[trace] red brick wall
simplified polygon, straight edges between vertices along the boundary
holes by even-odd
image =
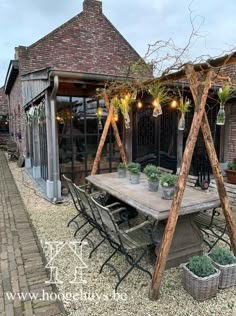
[[[4,87],[1,87],[0,90],[0,115],[7,115],[8,113],[8,105],[7,98],[5,94]]]
[[[226,142],[225,146],[228,146],[228,161],[232,162],[235,157],[236,159],[236,108],[235,104],[230,104],[230,108],[229,123],[229,133],[228,140],[226,140]]]
[[[27,48],[19,47],[20,71],[27,72],[47,67],[51,67],[55,69],[93,73],[116,75],[122,75],[126,74],[127,67],[140,58],[139,56],[102,13],[101,2],[93,0],[85,0],[84,5],[84,11],[37,42]]]

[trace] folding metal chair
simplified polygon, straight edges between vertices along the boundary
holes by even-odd
[[[103,229],[106,234],[107,239],[114,250],[110,256],[106,260],[103,264],[100,269],[100,274],[105,266],[109,266],[116,274],[118,278],[118,281],[115,287],[115,291],[117,291],[117,288],[133,269],[136,268],[146,273],[151,277],[152,277],[151,273],[140,265],[140,262],[146,254],[149,248],[153,244],[152,233],[153,225],[150,221],[145,221],[138,225],[134,227],[128,229],[122,230],[117,224],[113,213],[106,207],[102,205],[91,196],[91,200],[96,207],[101,219],[102,223]],[[121,276],[120,274],[114,265],[109,262],[117,252],[121,253],[129,264],[130,268]],[[130,251],[138,249],[142,250],[141,254],[136,258],[130,255]]]

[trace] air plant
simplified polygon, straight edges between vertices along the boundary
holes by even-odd
[[[217,94],[218,94],[218,97],[220,101],[220,105],[223,106],[225,105],[228,100],[229,100],[234,96],[235,92],[230,85],[226,85],[222,88],[220,88]]]

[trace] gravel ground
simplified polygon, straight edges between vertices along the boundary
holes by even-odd
[[[70,316],[95,316],[99,315],[110,316],[160,316],[164,315],[187,316],[191,315],[196,316],[204,315],[219,316],[229,316],[236,315],[236,287],[232,288],[220,290],[216,298],[199,303],[192,298],[183,288],[181,281],[182,275],[182,271],[181,267],[169,269],[164,274],[161,290],[161,296],[159,300],[154,302],[148,299],[148,294],[150,281],[147,275],[138,271],[133,271],[121,285],[119,289],[116,297],[114,293],[114,286],[117,279],[114,274],[106,268],[102,274],[97,273],[104,259],[108,257],[111,252],[110,247],[104,243],[94,254],[92,259],[88,259],[88,254],[91,249],[89,245],[83,245],[83,260],[87,267],[83,271],[83,280],[86,280],[87,284],[71,284],[70,281],[74,278],[71,273],[78,262],[71,252],[67,250],[55,261],[60,272],[60,279],[64,282],[58,285],[59,294],[64,295],[63,303]],[[41,195],[40,191],[36,189],[30,177],[24,173],[24,169],[17,168],[16,163],[10,162],[9,164],[20,192],[39,238],[43,246],[46,242],[57,241],[78,241],[79,237],[73,239],[73,234],[76,228],[73,223],[68,229],[66,225],[76,212],[71,201],[67,198],[63,204],[54,205],[45,200]],[[126,269],[127,267],[122,257],[118,255],[114,258],[115,265],[121,269]],[[98,241],[101,237],[94,233],[92,233],[92,241]],[[44,245],[45,256],[49,260],[49,250]],[[142,263],[147,266],[152,272],[152,268],[147,260]],[[70,293],[76,294],[75,300],[71,300]]]

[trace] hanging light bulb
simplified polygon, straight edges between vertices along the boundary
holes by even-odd
[[[153,104],[154,108],[153,113],[153,117],[157,117],[163,113],[162,110],[160,103],[158,98],[156,98],[155,100],[154,98]]]
[[[174,99],[173,99],[170,105],[172,109],[173,109],[177,108],[178,104],[178,102]]]
[[[225,125],[225,111],[224,106],[220,106],[220,107],[219,111],[217,115],[217,119],[216,124],[219,125]]]
[[[102,128],[103,128],[101,118],[102,120],[103,110],[101,107],[98,107],[96,113],[96,114],[98,121],[98,127],[100,131]]]
[[[141,101],[139,100],[137,104],[137,106],[140,110],[143,106],[143,105]]]

